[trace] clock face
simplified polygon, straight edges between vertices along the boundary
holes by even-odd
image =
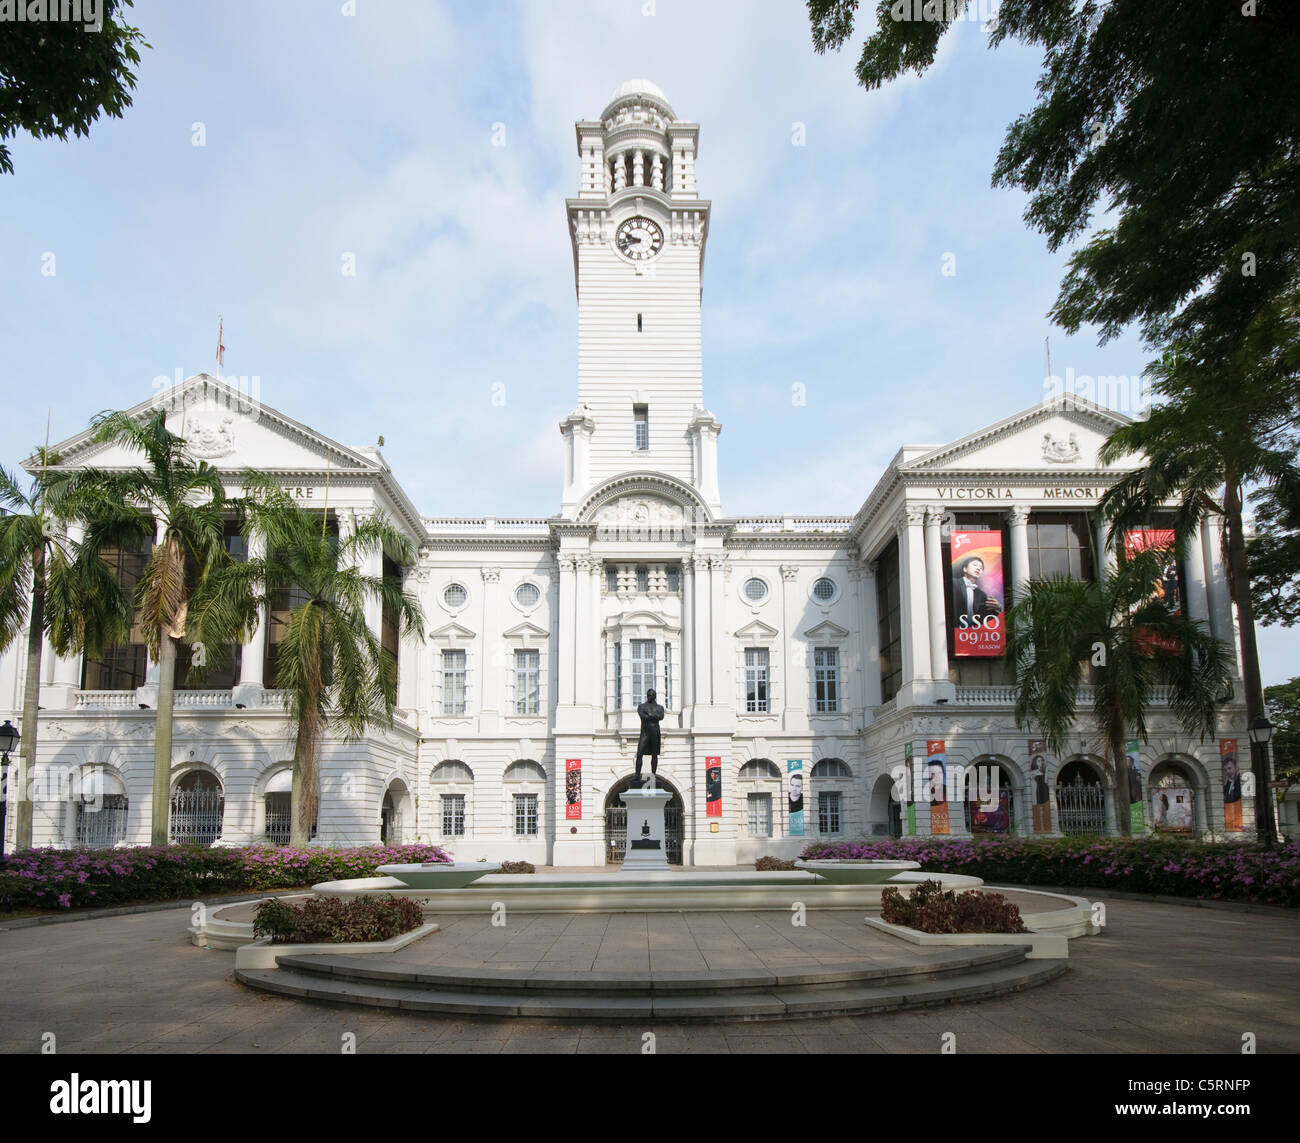
[[[632,260],[643,260],[651,258],[661,250],[663,243],[663,234],[659,226],[653,221],[644,217],[638,216],[629,219],[620,225],[615,236],[615,244],[620,253]]]

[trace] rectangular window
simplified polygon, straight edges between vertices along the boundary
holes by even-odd
[[[648,405],[633,405],[635,449],[640,450],[649,450],[648,427]]]
[[[814,653],[815,687],[815,712],[820,713],[838,713],[838,651],[834,648],[815,648]]]
[[[461,794],[445,794],[440,796],[440,800],[442,823],[442,836],[453,837],[465,836],[465,796]]]
[[[769,709],[768,678],[769,654],[767,648],[746,648],[745,656],[746,713],[767,713]]]
[[[649,592],[649,576],[648,567],[639,565],[636,569],[636,576],[637,592],[643,594]]]
[[[748,823],[748,834],[752,837],[772,837],[772,799],[769,793],[750,793],[747,797]]]
[[[638,705],[645,699],[646,691],[655,687],[655,640],[632,640],[630,648],[631,652],[631,691],[634,704]]]
[[[615,642],[613,646],[614,664],[614,696],[613,709],[619,711],[622,707],[623,697],[622,674],[622,646],[621,642]]]
[[[618,591],[618,577],[617,566],[608,563],[605,568],[606,586],[607,593],[615,593]]]
[[[672,661],[671,644],[665,643],[664,652],[664,676],[662,701],[665,709],[671,708],[672,702]]]
[[[1087,581],[1094,580],[1093,535],[1089,516],[1084,513],[1060,513],[1032,512],[1027,525],[1027,534],[1030,577],[1034,579],[1046,578],[1055,575],[1066,575]]]
[[[888,702],[896,696],[902,684],[902,625],[898,542],[894,539],[884,550],[877,563],[878,640],[883,702]]]
[[[667,590],[672,593],[676,593],[680,591],[680,568],[676,566],[669,566],[666,571]]]
[[[537,715],[539,711],[539,692],[540,652],[535,649],[524,649],[515,651],[515,675],[516,713],[523,715]]]
[[[517,836],[534,836],[538,834],[538,794],[517,794],[513,795],[514,815],[514,831]]]
[[[464,715],[466,711],[466,650],[443,650],[442,655],[443,689],[442,702],[442,716]]]
[[[822,834],[837,834],[841,832],[841,792],[823,792],[818,794],[818,831]]]
[[[98,659],[85,658],[83,669],[82,688],[88,690],[133,690],[144,685],[147,663],[147,653],[143,633],[135,625],[129,634],[129,642],[108,647]],[[128,599],[133,599],[139,579],[152,555],[152,539],[145,539],[139,547],[127,549],[111,546],[102,547],[99,554],[116,578]]]

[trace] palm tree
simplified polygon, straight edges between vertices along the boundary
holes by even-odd
[[[367,575],[361,569],[368,558],[384,551],[404,565],[415,561],[413,544],[381,515],[361,522],[341,543],[329,532],[324,515],[303,509],[268,478],[250,473],[246,478],[251,548],[261,547],[266,555],[247,562],[200,601],[204,609],[224,610],[249,591],[263,590],[257,602],[267,602],[293,587],[296,605],[289,613],[279,643],[276,688],[285,692],[286,707],[296,725],[291,802],[291,845],[307,845],[319,802],[319,758],[322,735],[331,730],[350,740],[358,740],[373,721],[391,726],[396,702],[397,662],[366,622],[366,603],[377,600],[385,612],[398,618],[403,633],[423,636],[424,618],[418,601],[404,593],[399,578]]]
[[[1170,707],[1185,732],[1203,739],[1214,734],[1218,698],[1230,683],[1232,658],[1229,649],[1198,623],[1178,615],[1152,594],[1168,555],[1152,549],[1123,559],[1092,583],[1061,575],[1029,582],[1008,613],[1009,651],[1016,668],[1018,695],[1015,715],[1019,727],[1037,726],[1054,754],[1064,755],[1091,666],[1092,674],[1092,722],[1115,782],[1120,811],[1117,815],[1121,835],[1129,835],[1129,787],[1124,747],[1131,729],[1141,741],[1147,737],[1146,713],[1158,685],[1168,685]]]
[[[1147,463],[1120,478],[1103,497],[1100,508],[1110,523],[1109,544],[1118,550],[1128,529],[1149,524],[1174,500],[1173,525],[1178,540],[1187,542],[1205,518],[1222,518],[1228,587],[1237,612],[1247,719],[1251,723],[1265,714],[1243,521],[1243,505],[1247,486],[1260,485],[1284,515],[1300,520],[1300,469],[1296,463],[1296,430],[1300,415],[1297,387],[1300,351],[1295,339],[1276,341],[1288,349],[1272,353],[1263,350],[1265,329],[1256,339],[1249,338],[1227,359],[1206,350],[1198,337],[1183,339],[1148,370],[1166,401],[1152,410],[1147,418],[1116,429],[1099,453],[1103,463],[1112,464],[1130,455],[1142,455]],[[1261,838],[1270,845],[1277,838],[1268,792],[1267,750],[1255,750],[1258,828]]]
[[[75,479],[58,469],[59,458],[43,447],[38,453],[41,468],[27,491],[16,475],[0,468],[0,652],[6,650],[26,628],[27,650],[15,831],[16,849],[30,848],[32,837],[31,776],[36,759],[40,683],[44,636],[58,655],[87,651],[94,655],[129,631],[131,616],[130,602],[92,544],[72,542],[65,525],[80,513],[94,510],[93,499],[75,494]]]
[[[206,665],[216,665],[230,644],[243,640],[257,623],[252,595],[241,598],[226,592],[224,607],[191,612],[191,601],[237,567],[225,546],[226,520],[239,514],[240,503],[227,498],[222,477],[214,467],[187,455],[184,439],[166,429],[166,410],[159,410],[142,422],[122,412],[104,414],[94,420],[94,443],[115,443],[143,454],[145,465],[120,471],[82,470],[79,487],[91,490],[102,509],[87,524],[87,542],[93,545],[138,543],[156,535],[157,540],[138,583],[135,602],[137,622],[159,671],[152,805],[151,844],[159,846],[168,844],[173,708],[178,642],[182,641],[205,650],[191,665],[190,677],[197,681]]]

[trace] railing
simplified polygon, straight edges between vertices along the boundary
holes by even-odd
[[[124,691],[77,691],[75,697],[75,709],[133,709],[137,706],[135,689]]]
[[[1088,834],[1104,834],[1106,830],[1104,792],[1100,784],[1084,782],[1077,776],[1075,782],[1057,785],[1058,822],[1061,830],[1065,835]]]
[[[174,706],[178,708],[228,708],[234,706],[232,690],[227,689],[222,690],[174,690]]]
[[[209,846],[221,835],[224,811],[224,795],[220,789],[200,789],[196,790],[178,790],[171,795],[170,839],[173,844],[193,844]]]
[[[126,839],[128,802],[125,795],[104,795],[97,809],[93,803],[78,804],[76,820],[76,844],[81,847],[98,848],[108,848]]]
[[[845,516],[825,516],[817,517],[795,516],[781,517],[737,517],[735,528],[736,532],[778,532],[787,531],[842,532],[847,531],[854,518]]]
[[[1013,686],[976,686],[974,687],[955,687],[955,703],[967,705],[1015,705],[1018,689]]]
[[[423,523],[427,531],[436,533],[483,532],[508,532],[545,534],[549,532],[550,522],[543,518],[423,518]]]

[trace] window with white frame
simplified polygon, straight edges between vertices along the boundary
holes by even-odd
[[[815,713],[837,713],[839,709],[839,672],[838,649],[831,647],[816,647],[814,651]]]
[[[819,792],[817,799],[818,819],[818,831],[822,834],[838,834],[842,832],[841,821],[842,793],[835,791]]]
[[[442,836],[447,837],[459,837],[465,835],[465,794],[441,794],[440,803],[442,823]]]
[[[769,651],[765,648],[745,648],[745,709],[747,713],[768,713],[770,708],[769,699]]]
[[[443,650],[441,655],[443,683],[442,698],[442,716],[464,715],[466,711],[466,650]]]
[[[672,707],[672,647],[670,643],[664,642],[664,678],[662,692],[662,702],[666,710]]]
[[[650,581],[649,578],[649,568],[645,565],[638,565],[635,570],[637,592],[643,594],[648,593]]]
[[[540,711],[540,652],[536,649],[516,649],[515,654],[515,712],[520,715],[538,715]]]
[[[636,403],[633,407],[634,423],[634,435],[635,449],[639,451],[649,450],[648,409],[648,405]]]
[[[534,793],[518,793],[513,796],[514,818],[514,832],[516,836],[535,836],[539,833],[538,820],[538,795]]]
[[[655,687],[655,640],[638,640],[630,641],[631,669],[631,693],[634,701],[638,706],[645,698],[646,691]]]
[[[752,837],[772,837],[772,796],[768,793],[750,793],[747,797],[747,807],[748,835]]]
[[[623,704],[622,655],[622,644],[616,638],[613,644],[613,653],[614,693],[613,710],[620,710]]]

